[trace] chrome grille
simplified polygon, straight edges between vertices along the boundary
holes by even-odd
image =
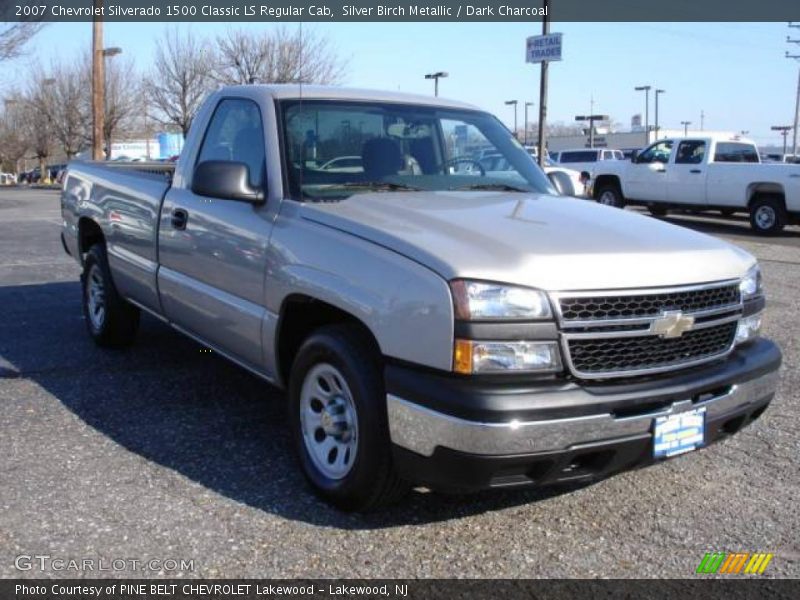
[[[556,293],[552,295],[561,331],[562,346],[566,363],[575,377],[594,379],[635,376],[681,369],[725,356],[733,347],[737,322],[743,312],[738,280],[711,284],[670,288]],[[664,333],[664,318],[678,314],[682,320],[682,326],[678,332]]]

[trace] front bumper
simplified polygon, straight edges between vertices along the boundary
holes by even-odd
[[[778,347],[764,339],[735,350],[722,362],[675,374],[616,384],[547,382],[531,385],[482,384],[468,379],[421,372],[394,365],[386,367],[388,417],[396,464],[403,476],[416,483],[438,489],[465,491],[493,487],[555,483],[570,480],[596,478],[652,462],[652,427],[655,418],[697,408],[706,408],[706,445],[735,432],[759,417],[775,394],[781,357]]]

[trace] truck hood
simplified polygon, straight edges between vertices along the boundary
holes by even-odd
[[[554,291],[628,288],[702,283],[741,277],[756,260],[747,252],[715,238],[629,211],[604,206],[588,201],[548,195],[483,192],[392,192],[357,194],[337,203],[302,205],[303,218],[359,237],[397,252],[432,269],[448,280],[460,277],[510,283]]]

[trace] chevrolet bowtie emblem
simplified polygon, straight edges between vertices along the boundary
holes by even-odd
[[[695,321],[694,317],[685,315],[680,311],[663,311],[661,315],[653,321],[650,328],[651,332],[665,338],[676,338],[681,336],[686,332],[692,329]]]

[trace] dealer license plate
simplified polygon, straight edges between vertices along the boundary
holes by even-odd
[[[662,417],[656,417],[654,425],[654,445],[653,450],[655,458],[670,457],[697,449],[704,444],[705,432],[705,407]]]

